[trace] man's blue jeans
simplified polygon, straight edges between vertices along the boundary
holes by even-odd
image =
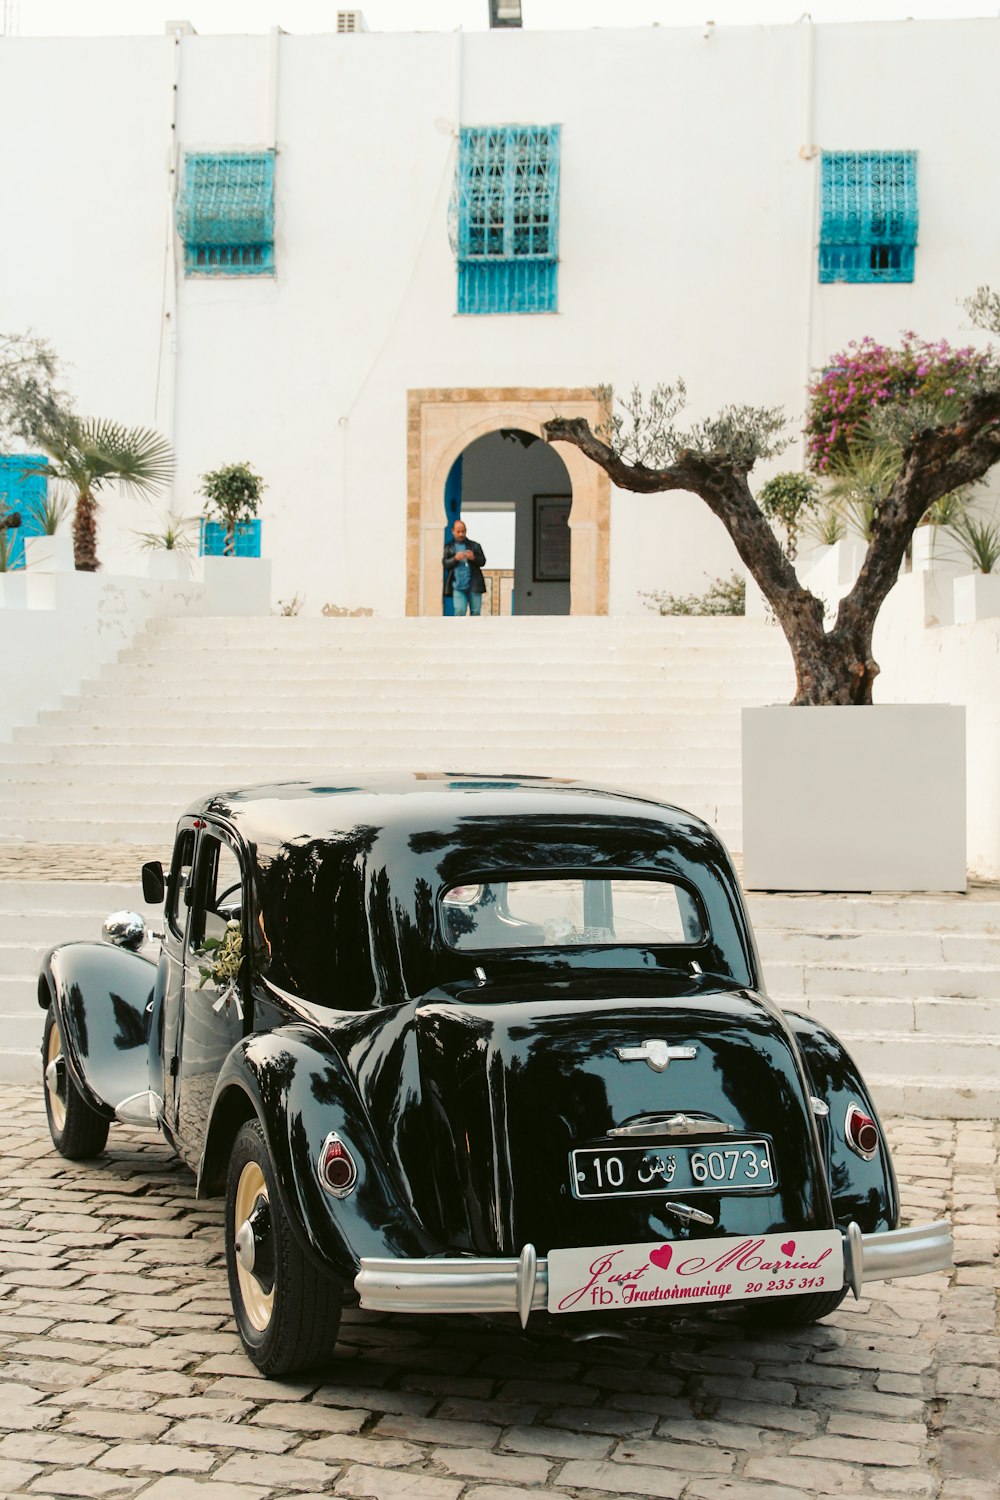
[[[482,594],[453,587],[452,596],[455,616],[463,616],[469,613],[473,616],[481,615]]]

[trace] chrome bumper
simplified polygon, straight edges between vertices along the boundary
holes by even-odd
[[[506,1258],[363,1259],[354,1283],[363,1308],[406,1313],[517,1313],[524,1327],[531,1311],[547,1308],[547,1261],[537,1258],[533,1246],[527,1245],[518,1259]],[[850,1225],[844,1237],[844,1280],[857,1297],[864,1281],[913,1276],[951,1268],[953,1256],[951,1225],[941,1222],[864,1235],[855,1223]]]

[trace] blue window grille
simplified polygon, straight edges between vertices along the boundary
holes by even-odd
[[[261,520],[255,519],[237,525],[235,529],[234,556],[239,557],[261,557]],[[219,523],[202,518],[200,524],[199,556],[224,556],[226,528]]]
[[[555,312],[557,308],[559,174],[559,126],[500,126],[463,128],[460,133],[459,156],[452,202],[452,232],[458,263],[458,312],[465,314]]]
[[[913,282],[914,254],[917,241],[918,217],[916,152],[823,152],[821,181],[822,213],[819,258],[819,282]]]
[[[190,153],[185,156],[183,181],[176,208],[176,229],[184,245],[185,276],[221,276],[274,275],[274,151],[249,153]]]
[[[26,468],[48,464],[44,455],[27,455],[0,455],[0,513],[18,512],[21,516],[21,526],[16,529],[8,529],[0,533],[0,547],[5,553],[7,570],[22,570],[25,565],[24,538],[43,535],[45,530],[41,512],[47,495],[47,475],[37,472],[27,473]]]

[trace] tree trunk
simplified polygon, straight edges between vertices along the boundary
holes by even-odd
[[[868,705],[872,703],[872,685],[880,669],[871,654],[871,629],[861,625],[849,630],[839,623],[832,630],[815,633],[800,628],[786,633],[796,673],[796,692],[792,702],[796,705]]]
[[[86,488],[78,493],[74,514],[73,527],[74,564],[77,571],[96,572],[100,566],[96,552],[97,524],[96,526],[97,503],[90,489]]]
[[[235,555],[235,523],[229,520],[226,524],[226,528],[223,551],[223,556],[231,557]]]

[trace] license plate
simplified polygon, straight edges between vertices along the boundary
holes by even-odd
[[[637,1310],[833,1291],[843,1287],[843,1240],[838,1229],[751,1236],[549,1250],[548,1259],[548,1311],[554,1313],[606,1311],[622,1308]]]
[[[666,1148],[626,1147],[576,1149],[571,1154],[571,1182],[575,1197],[585,1199],[672,1194],[742,1192],[773,1189],[776,1183],[767,1141],[760,1139],[715,1144],[679,1145]]]

